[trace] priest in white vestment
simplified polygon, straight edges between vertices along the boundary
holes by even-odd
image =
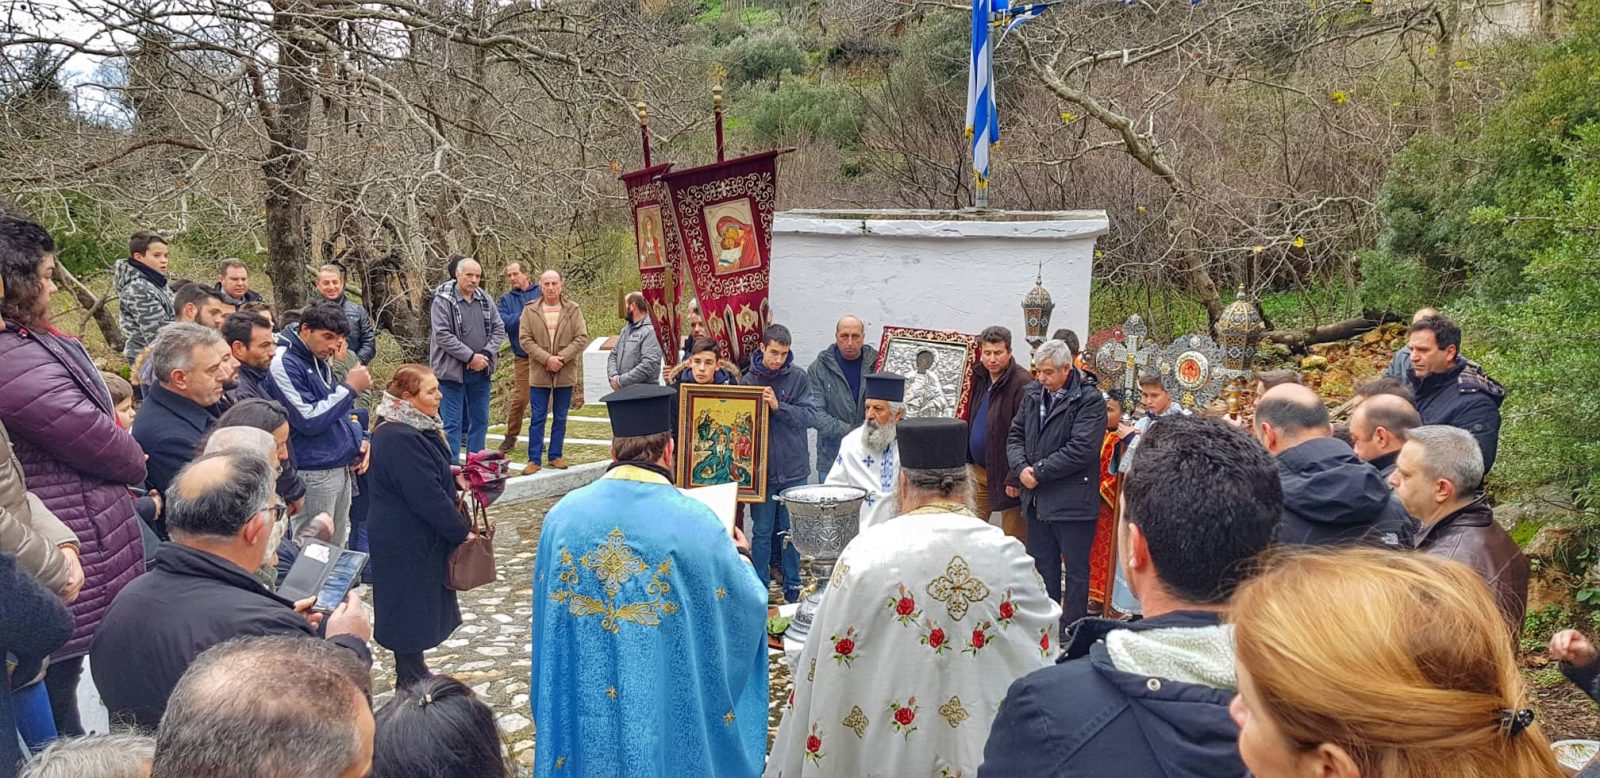
[[[834,463],[826,477],[825,483],[863,488],[868,493],[860,508],[860,532],[898,516],[896,495],[899,471],[899,447],[896,438],[898,422],[905,418],[905,377],[892,373],[877,373],[863,376],[865,400],[865,420],[863,425],[847,434],[842,440]]]
[[[1013,680],[1056,661],[1059,606],[1050,600],[1023,545],[974,514],[966,460],[967,424],[955,418],[912,418],[899,423],[897,433],[901,458],[898,497],[902,515],[861,532],[843,551],[793,674],[793,688],[764,774],[770,778],[813,776],[975,776],[999,705]]]

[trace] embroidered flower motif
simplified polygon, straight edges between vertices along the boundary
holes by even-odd
[[[848,564],[838,564],[835,568],[829,582],[830,587],[838,588],[843,586],[845,578],[849,573],[850,569]]]
[[[981,625],[974,629],[968,641],[967,646],[963,651],[976,656],[993,638],[993,622],[985,620]]]
[[[1049,656],[1051,652],[1051,647],[1050,630],[1048,627],[1042,630],[1039,645],[1042,655]]]
[[[857,658],[855,638],[858,636],[853,626],[847,628],[842,635],[836,633],[829,638],[834,647],[834,659],[838,662],[848,666]]]
[[[924,619],[923,626],[923,632],[920,639],[921,643],[930,647],[936,655],[942,656],[949,647],[948,638],[944,630],[929,619]]]
[[[864,733],[866,728],[870,722],[862,710],[859,706],[853,706],[848,715],[843,719],[842,724],[856,734],[859,739],[864,737]]]
[[[926,592],[936,600],[945,604],[949,616],[952,620],[959,621],[965,616],[971,604],[985,600],[990,594],[989,588],[979,579],[972,575],[968,565],[962,557],[956,556],[951,559],[944,574],[929,582],[926,587]]]
[[[953,729],[968,720],[969,715],[957,696],[952,696],[949,701],[939,708],[939,713]]]
[[[787,700],[787,707],[791,709],[794,707],[795,693],[793,689],[790,690]]]
[[[887,606],[895,612],[895,619],[905,626],[914,626],[921,613],[910,591],[903,584],[899,584],[897,595],[887,597]]]
[[[806,740],[806,751],[803,758],[814,763],[819,764],[825,755],[822,751],[823,742],[818,724],[812,723],[810,729],[809,734]]]
[[[816,659],[812,658],[809,665],[807,678],[808,682],[814,682],[816,663]]]
[[[895,731],[909,738],[909,734],[918,728],[914,724],[919,707],[914,695],[909,697],[903,705],[898,701],[890,702],[889,709],[892,713],[893,719],[892,723]]]
[[[1015,607],[1011,600],[1012,594],[1012,590],[1008,588],[1005,593],[998,607],[998,621],[1002,627],[1009,627],[1015,615]]]

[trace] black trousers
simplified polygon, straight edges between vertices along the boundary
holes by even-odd
[[[410,686],[431,675],[422,652],[410,653],[394,652],[397,681],[396,682],[396,689]]]
[[[85,656],[52,662],[48,667],[43,683],[49,696],[53,718],[59,737],[77,737],[85,734],[78,707],[77,688],[82,676]]]
[[[1089,566],[1090,554],[1094,541],[1097,522],[1093,519],[1081,521],[1041,521],[1029,518],[1025,548],[1034,560],[1037,571],[1044,581],[1048,595],[1062,605],[1061,625],[1064,629],[1087,615],[1089,586]],[[1063,565],[1065,567],[1066,589],[1063,595],[1062,580]]]

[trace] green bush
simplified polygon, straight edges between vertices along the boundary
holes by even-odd
[[[859,142],[863,127],[862,113],[857,94],[842,84],[817,85],[791,79],[773,91],[757,90],[743,98],[745,128],[755,145],[792,144],[807,139],[827,141],[842,148],[851,148]]]
[[[738,38],[726,47],[723,58],[731,84],[767,83],[776,89],[785,74],[798,74],[804,72],[807,62],[806,53],[797,34],[791,30],[780,28]]]

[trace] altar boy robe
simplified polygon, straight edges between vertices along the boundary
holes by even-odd
[[[884,452],[877,454],[868,453],[861,443],[865,426],[852,430],[843,438],[835,462],[826,476],[825,483],[858,487],[869,491],[861,506],[859,531],[864,531],[898,515],[896,495],[899,470],[899,441],[892,442]]]
[[[768,707],[767,596],[749,562],[739,555],[726,529],[708,507],[682,496],[659,472],[631,465],[617,465],[597,482],[568,494],[548,513],[543,526],[533,580],[530,704],[537,729],[536,776],[755,776],[761,771],[765,751]]]
[[[863,531],[844,549],[793,673],[794,685],[765,774],[770,778],[841,776],[976,776],[992,721],[1011,683],[1022,676],[1055,663],[1060,610],[1049,598],[1022,544],[963,508],[939,505],[923,508]]]

